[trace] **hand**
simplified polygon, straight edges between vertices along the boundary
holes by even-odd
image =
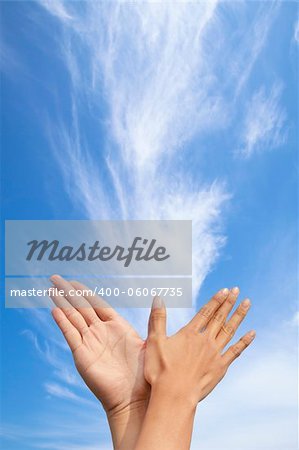
[[[149,331],[145,356],[145,377],[151,386],[151,394],[149,403],[142,427],[134,450],[152,450],[156,449],[171,450],[189,450],[191,440],[194,417],[197,403],[207,396],[223,377],[232,361],[250,344],[255,336],[254,332],[247,333],[239,342],[231,347],[222,355],[223,349],[230,340],[249,309],[250,303],[248,299],[242,302],[229,321],[225,322],[229,313],[235,304],[239,291],[236,287],[230,291],[226,288],[218,292],[207,305],[203,307],[191,322],[170,338],[166,336],[166,310],[160,299],[155,297],[149,321]]]
[[[124,438],[123,434],[128,428],[128,415],[133,421],[133,415],[137,414],[138,418],[134,417],[135,423],[135,434],[139,431],[136,426],[141,424],[145,413],[149,395],[149,387],[144,377],[144,362],[145,346],[144,342],[126,320],[122,318],[119,314],[101,299],[92,295],[86,295],[87,287],[77,282],[68,282],[56,274],[50,278],[56,288],[64,292],[64,297],[52,294],[50,289],[50,296],[56,305],[63,305],[63,308],[54,308],[52,314],[57,324],[61,330],[73,353],[73,357],[78,371],[89,388],[102,403],[114,428],[114,419],[121,421],[122,433],[119,433],[119,425],[116,425],[117,430],[112,430],[112,434],[116,434],[113,439],[119,442],[114,447],[120,447],[120,442]],[[85,290],[84,297],[69,295],[76,290]],[[118,434],[122,434],[121,439]]]
[[[255,332],[251,331],[241,338],[239,342],[231,346],[226,352],[222,353],[225,347],[231,340],[240,324],[245,317],[250,307],[250,301],[247,299],[242,302],[230,319],[226,322],[227,317],[236,302],[239,292],[238,287],[231,290],[225,289],[218,292],[196,315],[188,324],[171,337],[166,337],[166,310],[159,298],[155,298],[149,321],[149,331],[145,359],[145,378],[154,389],[158,384],[160,393],[164,389],[168,391],[173,390],[173,395],[177,397],[185,396],[194,406],[209,394],[224,376],[229,366],[251,343],[255,336]]]

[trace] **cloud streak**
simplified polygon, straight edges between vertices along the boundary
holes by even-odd
[[[74,370],[74,366],[72,363],[70,358],[66,358],[66,353],[69,357],[69,350],[67,346],[62,346],[59,339],[48,338],[56,332],[51,316],[45,312],[42,320],[40,313],[37,320],[36,328],[38,328],[39,321],[43,320],[47,321],[47,328],[43,331],[44,337],[41,333],[39,339],[36,332],[28,329],[23,330],[22,334],[31,341],[36,352],[36,353],[43,363],[49,366],[53,369],[53,375],[71,386],[82,387],[83,385],[82,381],[78,374]],[[42,345],[40,341],[43,341]]]
[[[280,99],[282,88],[280,84],[274,84],[268,93],[264,87],[256,91],[248,105],[244,121],[241,138],[242,144],[238,152],[241,157],[248,158],[257,153],[273,149],[282,145],[286,139],[286,134],[284,128],[286,121],[286,115],[284,111],[280,106]]]
[[[96,401],[90,401],[85,398],[82,397],[75,393],[71,390],[70,389],[55,382],[45,382],[44,385],[46,392],[52,396],[53,396],[57,397],[61,399],[74,401],[80,403],[87,405],[90,407],[93,406],[94,408],[97,404]]]
[[[62,21],[67,23],[70,20],[72,20],[72,16],[68,13],[66,7],[65,9],[64,2],[63,2],[59,0],[42,0],[42,4],[45,9],[52,15]]]
[[[89,218],[156,219],[192,219],[194,224],[193,251],[194,294],[198,290],[204,278],[216,260],[225,241],[221,233],[221,209],[229,197],[224,183],[217,180],[208,187],[202,178],[190,183],[186,182],[187,174],[180,164],[185,145],[196,134],[214,129],[225,122],[224,100],[214,79],[206,65],[204,43],[209,28],[216,17],[217,1],[193,4],[182,2],[173,7],[171,3],[109,3],[89,2],[79,12],[73,4],[67,10],[67,4],[54,5],[52,14],[59,18],[64,25],[64,38],[60,49],[72,82],[71,98],[72,110],[72,133],[62,121],[55,125],[48,123],[48,134],[66,182],[66,188]],[[85,141],[80,124],[80,107],[83,96],[90,106],[104,102],[107,106],[105,156],[96,148],[91,149]],[[102,162],[106,168],[105,177],[105,186],[102,182],[98,167]],[[70,22],[65,23],[65,15],[73,17]],[[48,11],[51,5],[41,3]],[[76,186],[70,180],[76,176]]]
[[[243,129],[241,133],[241,138],[242,144],[236,153],[245,158],[249,158],[255,154],[264,151],[271,150],[280,146],[285,142],[286,138],[285,124],[286,122],[286,112],[279,106],[282,89],[281,85],[276,83],[272,87],[268,93],[263,87],[256,91],[248,105],[243,124]]]
[[[297,44],[299,43],[299,20],[297,20],[294,27],[294,39]]]

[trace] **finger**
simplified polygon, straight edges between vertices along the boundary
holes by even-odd
[[[189,323],[187,326],[196,329],[196,331],[202,330],[207,324],[212,317],[226,299],[229,293],[229,289],[225,288],[216,293],[207,304],[202,307]]]
[[[85,320],[81,314],[72,306],[64,296],[60,294],[60,290],[56,287],[57,288],[53,287],[49,289],[49,297],[52,299],[56,306],[60,308],[71,323],[80,333],[83,336],[88,330],[88,326]]]
[[[166,309],[163,300],[159,297],[155,296],[153,300],[149,321],[148,333],[149,337],[153,335],[160,335],[165,336],[166,334]]]
[[[224,348],[234,335],[239,326],[244,319],[250,307],[250,299],[245,299],[238,307],[232,316],[221,328],[216,338],[216,341],[220,348]]]
[[[251,344],[254,339],[256,335],[255,331],[252,330],[243,336],[237,343],[233,345],[223,354],[222,359],[223,357],[223,362],[228,366],[238,357],[239,357],[244,350]]]
[[[69,282],[65,280],[61,277],[57,275],[51,276],[51,280],[56,287],[64,292],[64,296],[73,307],[81,314],[85,321],[88,326],[95,324],[100,322],[100,321],[97,315],[86,299],[81,295],[77,294],[77,289]]]
[[[206,329],[212,337],[216,337],[218,334],[222,326],[224,325],[228,315],[232,309],[235,304],[239,294],[239,287],[235,287],[230,290],[228,295],[224,302],[213,316],[208,324]]]
[[[80,334],[76,327],[72,325],[72,323],[68,320],[63,311],[59,308],[54,308],[52,311],[52,315],[56,323],[62,332],[71,350],[74,351],[82,344],[82,339]]]
[[[119,319],[120,315],[103,299],[97,295],[93,295],[92,290],[87,287],[83,284],[76,281],[71,281],[71,284],[78,290],[82,291],[82,293],[85,298],[93,308],[98,317],[103,321],[114,320]]]

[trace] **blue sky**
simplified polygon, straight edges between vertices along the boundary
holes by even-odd
[[[50,0],[46,1],[1,1],[2,38],[1,48],[2,62],[1,109],[2,119],[2,237],[4,219],[87,219],[92,218],[193,219],[193,275],[199,294],[194,300],[197,308],[218,288],[240,285],[241,295],[250,297],[253,304],[250,316],[240,332],[254,328],[258,331],[255,345],[232,369],[222,384],[198,409],[193,443],[193,449],[296,450],[296,347],[298,318],[296,301],[297,195],[297,157],[296,153],[298,60],[298,18],[296,2],[228,2],[176,3],[78,2]],[[43,310],[5,310],[2,305],[2,359],[1,363],[2,437],[4,449],[90,450],[111,448],[106,422],[100,407],[75,373],[69,353],[48,312]],[[177,330],[193,313],[189,310],[171,310],[169,314],[169,331]],[[127,310],[122,312],[144,334],[148,311]]]

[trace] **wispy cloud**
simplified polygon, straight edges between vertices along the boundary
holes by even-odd
[[[69,350],[66,345],[65,348],[61,347],[59,340],[49,338],[49,334],[44,329],[43,334],[39,334],[39,339],[36,332],[28,329],[22,330],[22,335],[26,336],[30,340],[33,345],[37,355],[43,363],[49,366],[53,369],[52,375],[58,378],[69,385],[83,388],[82,380],[74,369],[74,365],[71,360]],[[51,330],[50,336],[56,332],[55,327],[49,314],[44,313],[48,320],[47,330]]]
[[[248,22],[245,14],[243,17],[240,13],[241,21],[236,31],[239,38],[235,48],[231,50],[233,55],[228,62],[228,73],[232,75],[232,79],[236,84],[235,93],[236,99],[240,94],[241,90],[245,87],[256,64],[260,56],[268,41],[269,34],[274,21],[279,12],[281,4],[277,0],[266,4],[263,2],[255,2],[256,14],[252,20]],[[248,11],[251,7],[247,4]],[[244,26],[246,29],[246,33],[244,33]],[[237,2],[235,7],[239,7]]]
[[[102,450],[112,450],[112,446],[107,444],[107,445],[100,444],[101,445],[99,448],[99,443],[95,441],[95,443],[90,445],[88,444],[79,444],[60,442],[61,443],[53,442],[46,443],[42,442],[38,442],[38,447],[40,450],[42,449],[59,450],[97,450],[101,449]]]
[[[182,2],[173,7],[172,3],[106,3],[92,2],[84,4],[84,14],[72,7],[73,22],[65,24],[64,38],[60,48],[72,81],[70,94],[72,103],[71,132],[62,119],[58,124],[48,123],[48,134],[71,196],[89,218],[178,219],[192,219],[194,224],[193,244],[194,288],[195,292],[217,258],[224,239],[221,235],[221,208],[229,198],[224,183],[216,181],[208,187],[203,178],[191,183],[186,182],[188,177],[179,164],[184,146],[196,133],[205,132],[223,124],[226,120],[224,101],[213,76],[206,67],[204,45],[208,29],[216,18],[217,1],[194,3]],[[89,147],[80,126],[80,107],[83,96],[88,105],[107,103],[105,154],[99,149]],[[100,163],[106,166],[105,183],[101,183]],[[75,176],[77,183],[71,183]]]
[[[262,87],[254,94],[247,108],[241,134],[241,145],[237,153],[243,157],[248,158],[257,153],[278,147],[284,143],[286,138],[286,132],[285,128],[286,118],[286,114],[280,104],[280,99],[282,88],[280,84],[274,84],[269,91]]]
[[[297,326],[298,328],[299,324],[299,311],[297,311],[293,316],[289,322],[287,323],[292,326]]]
[[[96,411],[85,413],[85,408],[80,407],[65,408],[65,399],[60,408],[55,407],[50,414],[48,411],[42,418],[42,421],[39,417],[35,419],[34,426],[30,427],[21,425],[17,426],[3,423],[0,430],[3,446],[9,442],[9,446],[15,445],[15,448],[23,448],[26,446],[33,449],[70,450],[80,449],[81,450],[106,449],[112,450],[112,445],[109,445],[110,440],[109,435],[105,433],[106,427],[106,419],[98,415]]]
[[[15,50],[11,48],[5,43],[3,38],[1,36],[0,53],[0,68],[1,72],[11,75],[16,73],[16,71],[24,71],[26,67],[23,67],[19,57],[20,56],[16,54]]]
[[[47,122],[47,134],[63,176],[66,189],[75,204],[88,218],[107,219],[193,219],[193,277],[194,299],[203,281],[217,260],[225,241],[223,223],[223,210],[230,196],[224,179],[207,183],[202,175],[194,177],[194,168],[182,163],[189,144],[195,137],[199,137],[196,152],[202,152],[201,137],[222,129],[231,122],[239,95],[246,85],[258,58],[266,44],[270,29],[279,9],[278,1],[252,9],[245,3],[232,4],[215,0],[208,2],[178,2],[174,5],[170,2],[68,2],[57,0],[53,3],[40,1],[41,5],[61,22],[63,32],[57,50],[61,55],[71,81],[69,92],[71,111],[70,117],[59,116]],[[273,111],[264,122],[266,130],[255,130],[251,113],[246,117],[242,154],[252,152],[265,138],[273,145],[278,145],[280,129],[273,137],[271,132],[281,119],[276,117],[276,90],[265,105],[263,91],[252,100],[263,113],[265,107],[271,106]],[[82,124],[85,112],[98,120],[100,131],[90,142]],[[234,14],[239,20],[231,21]]]
[[[71,15],[67,10],[64,5],[64,2],[59,0],[42,0],[41,2],[44,8],[51,14],[55,17],[64,22],[67,22],[72,19]]]
[[[48,394],[62,399],[74,401],[88,405],[89,407],[98,405],[97,404],[96,400],[94,402],[82,397],[75,393],[70,389],[66,387],[54,382],[45,382],[44,386]]]
[[[299,19],[297,19],[297,20],[294,27],[294,39],[297,44],[299,43]]]
[[[189,183],[187,170],[180,165],[185,146],[194,137],[222,127],[229,119],[230,108],[222,88],[232,76],[241,77],[236,65],[229,69],[226,80],[220,79],[216,63],[221,56],[222,48],[211,49],[209,42],[216,40],[225,17],[216,0],[209,2],[178,2],[174,8],[170,2],[160,3],[104,3],[95,2],[85,3],[83,10],[63,3],[64,7],[73,18],[72,22],[65,24],[60,50],[72,81],[70,93],[72,106],[71,128],[62,120],[55,124],[48,122],[48,135],[65,179],[66,186],[73,198],[89,218],[193,219],[193,268],[195,293],[216,260],[225,241],[222,235],[222,208],[229,198],[224,182],[217,180],[208,187],[203,177]],[[89,147],[80,126],[80,110],[83,99],[94,112],[96,104],[107,104],[105,153],[100,149]],[[263,31],[263,38],[257,30],[250,42],[244,41],[234,58],[251,67],[262,47],[275,12],[271,8],[261,9],[255,28]],[[100,166],[106,166],[105,183],[101,182]],[[256,45],[255,52],[248,51]]]

